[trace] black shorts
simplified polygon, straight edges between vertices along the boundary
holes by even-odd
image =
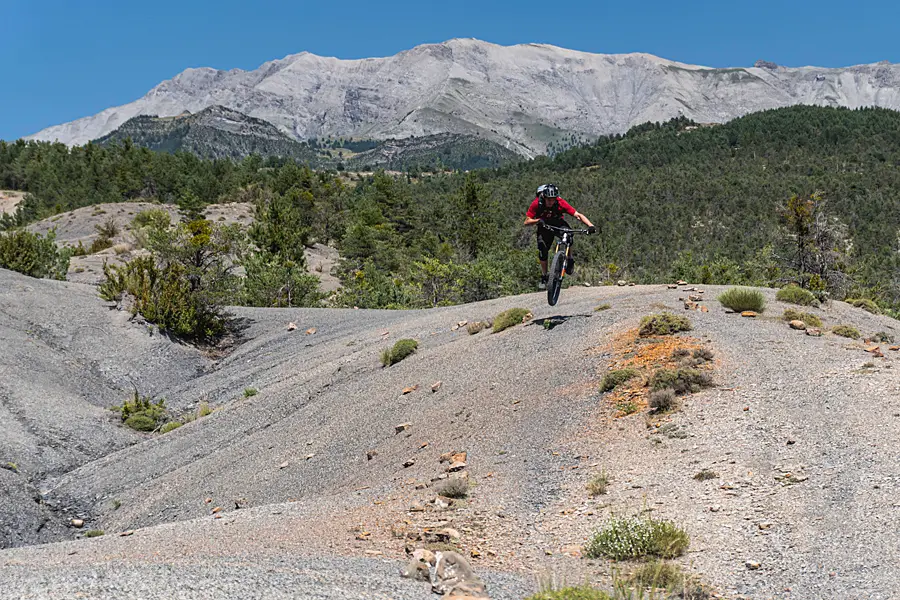
[[[537,244],[539,252],[539,259],[542,261],[548,261],[549,251],[553,246],[554,238],[558,236],[553,230],[545,228],[538,224],[537,229]],[[555,227],[570,228],[569,224],[563,219],[557,220],[545,220],[546,223]]]

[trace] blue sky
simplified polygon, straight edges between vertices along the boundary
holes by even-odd
[[[252,69],[265,61],[304,51],[344,58],[387,56],[416,45],[460,37],[473,37],[500,44],[539,42],[598,53],[647,52],[683,62],[716,66],[749,66],[760,58],[791,66],[839,66],[884,60],[900,63],[900,45],[895,34],[900,24],[900,4],[894,0],[821,1],[761,0],[673,1],[501,1],[355,0],[306,2],[157,0],[153,2],[97,0],[0,0],[0,138],[9,140],[139,98],[153,86],[190,66]]]

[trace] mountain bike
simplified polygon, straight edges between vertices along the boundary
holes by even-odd
[[[548,304],[554,307],[558,300],[563,278],[565,277],[567,270],[571,270],[570,253],[574,234],[590,234],[587,229],[574,229],[554,226],[543,223],[543,227],[554,231],[558,237],[553,258],[548,270],[547,293]]]

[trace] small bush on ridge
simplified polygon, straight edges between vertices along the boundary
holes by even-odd
[[[455,499],[463,499],[468,496],[469,484],[467,480],[463,479],[453,479],[445,482],[438,490],[439,495]]]
[[[678,369],[661,369],[653,373],[650,382],[651,389],[655,391],[659,390],[672,389],[675,393],[680,395],[699,392],[703,387],[712,387],[712,381],[708,374],[702,372],[695,369],[687,368],[682,368]]]
[[[848,299],[844,301],[855,307],[860,308],[870,313],[875,314],[880,314],[881,311],[875,302],[870,299],[864,298],[858,298],[854,299]]]
[[[675,389],[667,388],[651,392],[648,401],[649,407],[659,412],[663,412],[671,410],[675,406],[676,400],[676,394],[674,390]]]
[[[84,533],[83,537],[88,538],[98,537],[104,535],[104,531],[102,530],[89,530]]]
[[[796,285],[791,285],[779,290],[776,294],[776,300],[803,306],[818,306],[819,302],[815,295],[811,292]]]
[[[764,296],[760,291],[748,288],[735,287],[730,289],[718,296],[717,300],[724,306],[737,312],[752,311],[760,313],[764,311],[766,304]]]
[[[639,374],[637,370],[632,368],[626,368],[608,372],[603,378],[600,385],[601,391],[606,392],[613,390],[618,386],[635,377]]]
[[[526,316],[530,314],[530,310],[523,308],[512,308],[498,314],[494,319],[492,333],[497,333],[511,327],[522,323]]]
[[[382,352],[381,359],[383,366],[387,367],[397,363],[414,353],[418,345],[418,341],[411,339],[401,339],[396,342],[392,348],[386,349]]]
[[[824,322],[816,315],[811,313],[803,312],[790,308],[784,310],[783,320],[788,321],[798,320],[804,322],[807,326],[816,327],[822,327]]]
[[[604,469],[600,473],[591,478],[586,487],[590,496],[593,497],[606,494],[610,480],[609,476]]]
[[[657,335],[670,335],[678,332],[691,330],[692,326],[690,322],[687,318],[676,315],[670,312],[664,312],[657,314],[649,315],[642,318],[639,331],[640,337],[647,337]]]
[[[653,556],[663,558],[672,558],[682,555],[689,545],[689,537],[685,531],[670,521],[661,521],[644,517],[613,517],[600,529],[591,536],[584,548],[584,553],[587,558],[598,558],[605,557],[617,560],[635,559],[647,556]]]
[[[837,335],[848,338],[855,339],[859,339],[861,336],[860,332],[855,327],[848,325],[838,325],[832,328],[832,332]]]

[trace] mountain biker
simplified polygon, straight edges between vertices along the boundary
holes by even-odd
[[[559,196],[557,185],[551,184],[546,184],[538,187],[535,198],[531,203],[526,213],[524,225],[528,226],[537,224],[537,244],[542,275],[538,289],[546,289],[548,265],[548,255],[555,236],[554,230],[542,226],[545,224],[557,227],[570,228],[563,215],[568,214],[574,217],[587,226],[589,233],[595,233],[596,229],[589,219],[574,208]],[[574,259],[570,253],[569,263],[566,267],[566,273],[573,273]]]

